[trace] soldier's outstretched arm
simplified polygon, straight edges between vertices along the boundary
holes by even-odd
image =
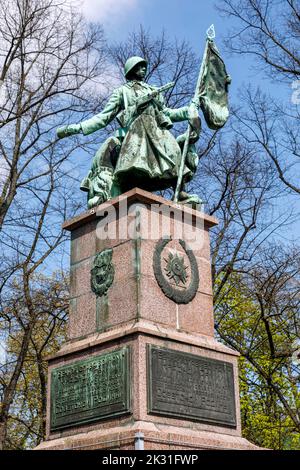
[[[176,122],[189,120],[195,116],[195,114],[199,115],[198,114],[197,108],[194,102],[194,100],[193,99],[189,106],[185,106],[180,108],[174,109],[164,106],[163,111],[171,120],[172,122]]]
[[[61,127],[57,129],[57,136],[61,138],[80,133],[87,135],[105,127],[110,122],[114,119],[121,109],[122,105],[122,93],[120,89],[116,89],[112,94],[108,102],[101,113],[98,114],[89,119],[77,124],[73,124],[66,126]]]
[[[60,138],[68,137],[69,136],[80,133],[81,132],[81,128],[80,124],[72,124],[70,125],[64,126],[57,128],[57,136]]]

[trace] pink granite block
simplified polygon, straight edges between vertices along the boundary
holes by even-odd
[[[136,251],[133,241],[130,240],[113,248],[113,256],[112,261],[114,268],[114,280],[112,285],[123,279],[135,275]],[[91,272],[95,258],[93,256],[71,266],[71,297],[75,297],[90,292],[92,296],[94,294],[91,289]]]
[[[134,419],[138,421],[142,419],[145,415],[145,411],[147,408],[147,372],[146,349],[144,345],[144,342],[140,336],[135,339],[132,345],[132,361],[134,377],[133,398],[133,415]]]
[[[84,294],[91,293],[91,270],[93,266],[92,262],[94,258],[88,258],[72,266],[70,272],[70,293],[71,297],[76,297]]]
[[[236,359],[235,361],[231,361],[233,365],[234,380],[235,394],[235,402],[236,414],[237,424],[236,428],[238,433],[241,435],[242,433],[241,420],[240,407],[240,403],[239,382],[239,375],[238,362]]]
[[[122,445],[120,446],[120,450],[124,451],[127,450],[134,450],[135,448],[134,439],[132,439],[131,444],[126,445]]]
[[[50,434],[50,424],[51,404],[51,399],[50,395],[51,385],[51,366],[48,366],[48,371],[47,390],[47,396],[46,401],[47,399],[46,414],[46,439],[48,439]],[[58,432],[55,433],[55,438],[59,438],[60,437],[60,433]]]
[[[159,286],[155,278],[151,276],[142,275],[140,282],[140,317],[156,323],[176,328],[176,304],[165,295]]]
[[[81,433],[83,436],[88,433],[99,430],[104,431],[113,427],[111,426],[117,427],[121,425],[125,425],[128,421],[128,415],[125,419],[121,420],[117,417],[113,419],[106,419],[93,422],[89,424],[82,424],[78,423],[78,424],[68,428],[64,429],[61,433],[61,437],[68,437],[75,436]]]
[[[71,234],[71,265],[91,256],[93,256],[96,252],[96,239],[95,235],[96,221],[92,221],[73,230]]]
[[[212,290],[212,281],[211,266],[210,261],[202,257],[196,257],[197,265],[198,265],[199,277],[199,283],[198,292],[204,293],[210,295],[212,295],[213,291]]]
[[[143,274],[150,277],[154,277],[153,266],[153,256],[155,248],[157,244],[157,240],[142,240],[140,246],[140,260],[141,274]]]
[[[103,249],[109,248],[120,245],[128,240],[132,240],[138,238],[138,237],[147,238],[149,234],[148,229],[149,212],[147,206],[141,203],[135,203],[122,206],[117,211],[113,212],[109,219],[99,219],[95,230],[97,251],[101,251]],[[113,213],[117,218],[115,219]]]
[[[161,442],[159,437],[156,437],[155,441],[150,440],[146,437],[144,444],[145,451],[146,450],[170,450],[170,445],[165,443],[166,442]]]
[[[100,320],[99,326],[100,330],[124,323],[130,320],[138,318],[138,294],[137,285],[135,277],[124,277],[122,280],[114,282],[107,292],[108,312],[106,319]]]
[[[137,237],[144,238],[149,238],[150,222],[149,206],[142,203],[143,202],[136,201],[128,205],[127,226],[128,233],[128,237],[132,239]]]
[[[135,188],[123,194],[104,203],[97,207],[80,214],[64,223],[63,228],[70,231],[85,223],[95,220],[99,215],[104,216],[109,212],[111,207],[115,209],[121,219],[122,208],[137,203],[142,204],[148,207],[153,207],[153,205],[165,206],[170,209],[186,213],[192,215],[193,218],[204,220],[207,227],[214,227],[218,222],[215,218],[204,213],[198,210],[194,210],[188,206],[175,203],[162,197],[138,188]],[[185,223],[187,223],[187,219],[185,219]]]
[[[132,209],[118,220],[109,222],[110,238],[106,239],[99,234],[101,219],[96,215],[98,209],[89,211],[66,223],[65,227],[72,232],[72,248],[71,291],[69,332],[70,340],[50,361],[49,375],[52,368],[111,351],[126,345],[131,345],[131,374],[132,414],[77,426],[49,434],[50,412],[50,374],[48,384],[47,407],[47,435],[49,440],[38,448],[53,449],[130,449],[134,448],[134,433],[141,430],[145,436],[145,449],[246,448],[254,448],[251,444],[240,437],[241,431],[240,425],[237,358],[235,353],[214,340],[209,238],[208,227],[216,224],[215,220],[205,215],[166,201],[166,205],[174,209],[181,208],[174,217],[165,211],[154,215],[150,212],[151,204],[164,202],[161,197],[136,189],[101,206],[104,210],[113,207],[120,216],[120,203],[126,200],[129,204],[139,202],[138,215]],[[231,362],[234,368],[235,393],[237,416],[237,429],[228,428],[195,421],[148,414],[147,369],[147,343],[200,356]],[[193,250],[198,264],[200,280],[198,291],[194,299],[187,304],[177,304],[165,296],[155,278],[153,270],[153,255],[157,241],[164,235],[172,236],[173,240],[169,245],[170,250],[176,249],[180,256],[186,257],[186,253],[178,243],[178,238],[184,239]],[[113,248],[113,262],[115,269],[114,281],[106,294],[98,297],[90,290],[90,272],[95,254],[107,248]],[[184,213],[192,214],[194,219],[186,219],[182,232],[182,221],[177,220]],[[141,241],[132,240],[136,228]],[[157,237],[153,236],[154,229],[158,229]],[[187,272],[189,280],[191,272],[188,266]],[[199,222],[195,233],[195,221]]]
[[[92,256],[106,249],[110,249],[123,243],[128,240],[127,231],[128,221],[125,217],[122,221],[118,220],[109,222],[106,226],[103,222],[101,218],[97,218],[85,225],[82,225],[72,231],[71,240],[71,264],[73,264],[84,259]],[[124,239],[123,234],[127,237]]]
[[[122,244],[130,239],[127,235],[127,226],[128,222],[126,218],[122,218],[122,220],[119,220],[108,222],[105,228],[100,220],[96,226],[95,232],[96,246],[96,251],[101,252],[102,250],[112,248],[121,244]]]
[[[113,247],[113,256],[112,261],[114,266],[115,272],[114,279],[114,283],[117,283],[122,280],[135,276],[136,270],[136,248],[134,240],[128,240],[120,245]]]
[[[186,304],[180,304],[178,307],[178,323],[179,329],[185,331],[189,332],[198,333],[210,336],[214,336],[213,304],[213,298],[209,295],[203,294],[198,292],[194,298],[190,303]]]
[[[191,248],[198,251],[203,250],[203,254],[206,249],[206,244],[207,230],[204,226],[204,219],[198,217],[198,220],[190,218],[186,219],[186,214],[180,210],[176,210],[173,213],[173,207],[169,211],[161,208],[163,212],[159,213],[155,211],[151,212],[148,216],[151,222],[150,224],[151,230],[148,237],[142,237],[146,239],[157,240],[162,238],[165,236],[177,240],[182,239],[191,244]]]
[[[197,219],[189,217],[181,208],[171,207],[160,205],[158,209],[157,205],[152,206],[149,206],[149,214],[145,214],[143,239],[156,240],[166,237],[178,240],[182,239],[193,244],[194,242],[194,249],[201,250],[204,245],[205,236],[204,221],[201,217]],[[146,227],[149,227],[148,232],[148,237]]]
[[[167,237],[172,237],[174,233],[174,211],[170,210],[166,207],[158,206],[154,204],[151,211],[151,207],[150,206],[147,217],[148,223],[148,235],[144,229],[143,239],[148,240],[156,241],[162,238]]]
[[[135,381],[134,398],[138,400],[138,403],[135,410],[136,414],[134,418],[140,421],[146,421],[148,413],[147,390],[147,377],[148,373],[147,358],[146,354],[147,348],[143,337],[139,337],[137,341],[137,346],[135,350],[135,366],[138,372],[136,383]]]
[[[178,304],[166,297],[156,280],[153,269],[153,255],[157,242],[150,240],[142,240],[141,245],[141,312],[142,318],[168,325],[174,328],[179,327],[188,331],[206,334],[213,335],[213,313],[211,301],[212,288],[211,281],[210,263],[205,258],[201,257],[196,258],[199,271],[199,283],[198,292],[193,300],[187,304]],[[191,277],[190,265],[185,252],[177,240],[172,240],[166,247],[162,254],[162,271],[166,278],[164,268],[166,265],[164,259],[171,250],[175,251],[186,260],[188,280],[188,284]],[[208,294],[209,298],[203,296],[202,294]],[[174,283],[174,288],[178,288]]]
[[[84,336],[96,331],[96,295],[89,293],[87,293],[75,298],[70,301],[71,309],[69,319],[68,338],[72,339]]]

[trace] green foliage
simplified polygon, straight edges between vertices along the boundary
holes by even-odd
[[[273,343],[279,356],[273,358],[270,347],[270,337],[267,333],[263,315],[252,286],[251,291],[241,276],[234,274],[224,290],[221,300],[215,308],[215,314],[217,329],[221,339],[241,353],[239,361],[241,413],[243,436],[259,446],[273,449],[300,450],[300,428],[297,424],[298,411],[300,406],[299,370],[292,362],[290,355],[280,354],[287,345],[287,338],[282,325],[290,319],[290,312],[269,318],[269,326]],[[289,341],[293,340],[291,327]],[[217,279],[217,284],[221,281]]]
[[[34,278],[31,295],[37,317],[29,319],[24,303],[21,286],[15,283],[7,311],[1,311],[4,319],[5,313],[10,314],[10,327],[7,342],[7,360],[6,367],[1,376],[1,383],[8,384],[17,362],[24,332],[29,321],[33,321],[34,325],[21,374],[17,383],[13,402],[9,413],[7,435],[5,446],[7,450],[33,448],[44,438],[45,426],[47,371],[47,365],[46,358],[56,352],[66,339],[66,319],[68,303],[67,279],[57,273],[50,277],[39,275]],[[18,322],[14,316],[13,308],[18,314]]]

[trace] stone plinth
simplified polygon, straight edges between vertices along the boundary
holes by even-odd
[[[237,353],[214,340],[212,292],[210,260],[209,229],[217,223],[215,219],[188,207],[183,207],[147,192],[135,189],[63,224],[64,228],[71,231],[71,291],[68,341],[49,361],[48,401],[47,406],[47,439],[37,449],[133,449],[136,432],[143,432],[145,449],[255,449],[256,447],[241,437]],[[105,240],[104,233],[110,234]]]
[[[69,332],[69,339],[73,340],[96,332],[101,332],[132,320],[144,319],[179,330],[213,336],[212,291],[210,265],[209,227],[216,224],[215,219],[206,215],[172,203],[160,197],[135,189],[64,224],[64,228],[71,231],[71,290]],[[177,250],[179,254],[185,252],[177,240],[184,239],[191,244],[201,274],[197,294],[188,305],[177,304],[164,295],[155,278],[153,267],[153,254],[158,240],[165,235],[178,238],[168,244],[168,249]],[[98,297],[94,295],[91,289],[90,273],[95,255],[103,250],[113,248],[112,259],[115,271],[114,281],[106,296]],[[106,233],[110,233],[111,239],[103,239],[104,216],[108,213],[117,217],[107,223]],[[133,239],[135,224],[141,224],[141,239]],[[150,239],[149,235],[157,236],[157,239]],[[180,221],[185,217],[187,223]],[[141,215],[136,216],[137,209]]]

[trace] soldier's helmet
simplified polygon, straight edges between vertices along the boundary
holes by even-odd
[[[147,61],[143,58],[136,56],[132,56],[134,57],[130,57],[126,62],[124,68],[124,74],[126,79],[135,66],[142,63],[146,65],[147,67]]]

